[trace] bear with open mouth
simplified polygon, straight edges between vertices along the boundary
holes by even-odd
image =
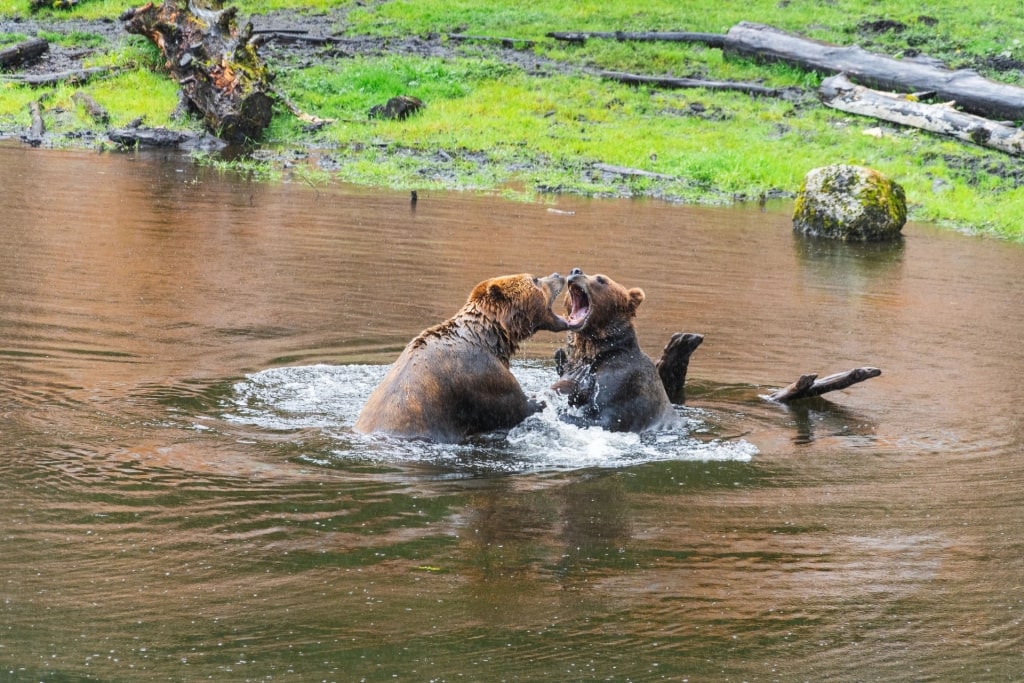
[[[641,288],[628,289],[602,274],[588,276],[578,268],[572,270],[567,282],[566,318],[569,328],[567,347],[556,354],[556,364],[560,377],[552,388],[568,397],[568,402],[573,411],[562,416],[566,421],[583,426],[597,425],[611,431],[641,432],[673,428],[681,422],[672,402],[683,403],[683,388],[689,356],[703,340],[702,335],[678,333],[672,337],[657,365],[640,348],[633,322],[638,308],[646,296]]]
[[[465,305],[449,320],[424,330],[410,342],[368,399],[355,424],[355,431],[363,433],[379,433],[402,438],[417,438],[440,442],[459,442],[474,434],[512,428],[545,406],[541,403],[528,398],[509,368],[510,359],[522,342],[539,330],[559,332],[569,329],[568,321],[551,309],[566,281],[558,272],[542,279],[526,273],[494,278],[479,283],[472,291]]]

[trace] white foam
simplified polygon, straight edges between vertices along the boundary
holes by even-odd
[[[613,433],[597,427],[581,428],[562,421],[558,414],[569,409],[562,398],[547,389],[556,376],[552,367],[539,362],[514,362],[511,368],[527,394],[546,402],[547,407],[504,435],[486,435],[467,444],[436,444],[360,435],[351,430],[369,394],[386,373],[388,365],[320,365],[269,369],[249,376],[235,385],[224,419],[273,431],[319,429],[332,446],[330,452],[309,453],[306,460],[320,465],[332,459],[433,463],[438,465],[516,471],[618,467],[663,460],[722,460],[749,461],[758,450],[745,440],[706,440],[691,435],[706,432],[707,412],[680,408],[684,426],[672,431],[645,434]]]

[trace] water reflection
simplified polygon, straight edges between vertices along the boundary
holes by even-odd
[[[0,676],[15,680],[443,680],[469,676],[489,680],[1016,680],[1020,672],[1024,510],[1020,370],[1024,365],[1024,249],[910,225],[902,244],[890,249],[803,241],[793,237],[787,212],[549,198],[549,204],[513,204],[471,195],[420,194],[413,214],[407,194],[251,182],[199,168],[180,158],[63,153],[0,146],[0,535]],[[687,432],[668,442],[575,433],[539,420],[504,439],[429,453],[356,438],[349,429],[362,394],[414,333],[456,311],[475,282],[505,272],[565,270],[576,266],[609,274],[648,293],[637,321],[641,341],[653,356],[675,330],[707,335],[691,364]],[[784,408],[761,398],[805,372],[828,373],[866,364],[882,367],[882,376],[822,400]],[[550,382],[552,352],[564,340],[545,333],[525,346],[513,369],[537,392]]]

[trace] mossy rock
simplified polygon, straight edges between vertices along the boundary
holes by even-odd
[[[804,235],[825,237],[849,241],[890,241],[899,239],[902,228],[906,221],[906,197],[902,187],[874,169],[850,165],[833,165],[811,170],[806,176],[797,198],[793,219],[794,229]]]

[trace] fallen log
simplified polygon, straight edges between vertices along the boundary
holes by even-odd
[[[152,128],[130,124],[127,128],[107,130],[107,137],[120,147],[127,149],[150,148],[166,148],[201,149],[209,151],[215,151],[227,146],[223,140],[204,133],[200,135],[192,132],[172,130],[160,127]]]
[[[4,77],[3,81],[20,83],[35,87],[48,86],[63,83],[82,84],[96,76],[106,74],[115,70],[111,67],[91,67],[43,74],[36,74]]]
[[[949,104],[927,104],[912,100],[902,95],[877,91],[853,83],[843,74],[828,78],[822,82],[819,91],[823,105],[845,112],[865,116],[948,136],[1014,155],[1024,154],[1024,130],[977,116],[957,111]]]
[[[109,113],[98,103],[90,96],[83,92],[79,91],[72,94],[72,100],[83,107],[91,118],[98,123],[105,124],[109,122]]]
[[[237,7],[213,10],[203,9],[185,0],[166,0],[158,7],[151,3],[127,11],[120,16],[127,32],[147,37],[159,48],[166,61],[166,67],[179,84],[183,95],[190,107],[200,115],[209,131],[229,142],[242,142],[259,138],[271,119],[273,101],[270,95],[271,74],[258,55],[251,23],[239,30],[236,23]]]
[[[725,38],[724,53],[761,61],[781,62],[804,69],[832,75],[845,73],[858,84],[882,90],[911,92],[932,91],[939,100],[953,101],[965,111],[990,118],[1016,120],[1024,119],[1024,88],[988,80],[972,70],[953,70],[911,60],[902,60],[871,53],[857,46],[843,47],[792,35],[765,25],[742,22],[729,30]]]
[[[612,71],[601,71],[598,75],[604,78],[628,84],[641,85],[652,85],[656,87],[677,89],[690,88],[700,88],[716,91],[732,91],[757,96],[778,97],[784,92],[779,89],[766,87],[759,84],[731,81],[716,81],[700,79],[667,77],[663,76],[648,76]]]
[[[613,39],[619,41],[634,41],[653,42],[657,41],[676,42],[693,42],[705,44],[712,47],[723,47],[725,40],[725,35],[719,34],[692,32],[628,32],[624,31],[604,32],[593,32],[577,31],[575,32],[549,32],[545,36],[558,40],[576,43],[583,43],[588,39]]]
[[[37,38],[22,42],[10,47],[0,50],[0,69],[14,69],[25,63],[36,59],[43,54],[49,49],[49,44],[47,40],[42,38]]]
[[[861,367],[834,374],[818,380],[816,374],[809,374],[803,375],[795,382],[771,394],[768,398],[774,402],[786,403],[801,399],[815,397],[830,392],[846,388],[852,385],[880,375],[881,369],[870,367]]]

